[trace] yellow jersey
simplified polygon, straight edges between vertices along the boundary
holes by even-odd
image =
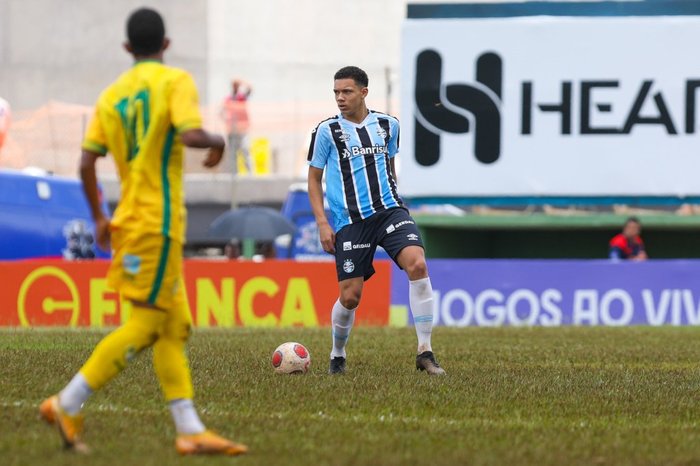
[[[122,229],[148,234],[155,232],[184,244],[186,219],[183,188],[183,159],[184,147],[178,135],[184,131],[199,128],[202,124],[196,86],[190,74],[183,70],[165,65],[157,61],[146,60],[138,62],[101,93],[82,146],[86,150],[104,155],[111,153],[115,161],[121,182],[121,195],[111,223],[113,229]]]

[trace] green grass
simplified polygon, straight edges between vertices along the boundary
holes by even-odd
[[[437,329],[433,340],[437,354],[449,376],[433,379],[414,370],[414,335],[412,329],[360,329],[355,329],[349,345],[348,375],[334,378],[326,375],[329,330],[273,330],[195,331],[189,349],[198,404],[207,425],[250,446],[252,454],[239,458],[178,458],[173,447],[174,430],[153,374],[149,353],[145,353],[104,390],[93,396],[86,406],[86,440],[94,451],[88,458],[62,451],[56,432],[38,421],[37,405],[44,397],[59,390],[79,367],[103,333],[59,330],[0,330],[0,464],[140,465],[195,464],[285,465],[348,464],[466,464],[481,465],[700,464],[700,328]],[[277,344],[289,340],[301,341],[312,351],[312,372],[304,376],[275,376],[268,359]]]

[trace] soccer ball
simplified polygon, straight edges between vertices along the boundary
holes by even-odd
[[[311,362],[310,353],[304,345],[294,342],[286,342],[276,348],[272,355],[271,361],[274,368],[275,372],[286,374],[302,374],[307,372]]]

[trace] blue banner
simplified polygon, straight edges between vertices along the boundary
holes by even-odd
[[[657,260],[642,262],[616,262],[604,260],[578,261],[543,260],[458,260],[436,259],[427,261],[434,293],[434,321],[436,325],[459,326],[523,326],[598,325],[614,326],[637,325],[700,325],[700,260]],[[391,321],[394,325],[413,324],[409,306],[408,280],[404,272],[395,266],[392,275],[392,300]]]

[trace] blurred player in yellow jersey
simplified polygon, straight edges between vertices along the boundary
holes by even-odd
[[[162,17],[151,9],[139,9],[131,14],[127,22],[127,51],[133,55],[136,63],[100,94],[84,143],[80,170],[84,188],[96,225],[98,243],[105,249],[111,243],[113,258],[108,274],[108,283],[132,303],[132,312],[128,321],[101,341],[82,368],[61,392],[41,403],[40,412],[45,420],[57,426],[66,446],[82,452],[87,449],[82,439],[82,406],[89,396],[112,379],[143,349],[153,346],[154,367],[177,428],[176,449],[181,454],[209,453],[235,455],[247,452],[247,448],[208,431],[199,418],[192,401],[193,391],[185,347],[190,332],[191,318],[187,309],[182,281],[182,252],[186,220],[182,188],[184,146],[209,149],[204,165],[212,168],[220,162],[225,144],[221,136],[210,134],[201,128],[197,89],[191,76],[183,70],[162,65],[163,54],[169,44]],[[95,169],[96,160],[109,152],[114,157],[121,181],[121,197],[111,222],[100,210]]]

